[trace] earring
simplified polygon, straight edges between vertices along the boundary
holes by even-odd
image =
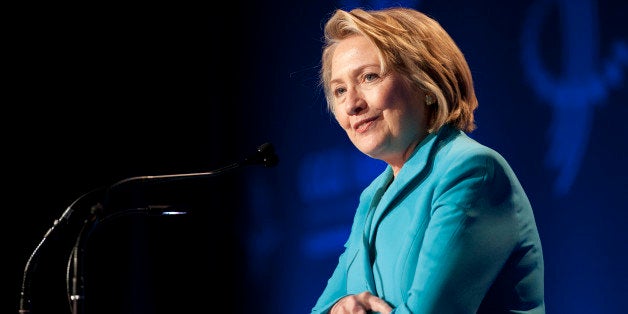
[[[429,105],[427,106],[434,104],[434,100],[432,96],[428,94],[426,94],[425,99],[426,105]]]

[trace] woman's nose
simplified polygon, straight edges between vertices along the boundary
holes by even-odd
[[[361,92],[355,89],[350,89],[352,90],[347,91],[346,112],[349,115],[355,115],[360,113],[366,108],[367,104]]]

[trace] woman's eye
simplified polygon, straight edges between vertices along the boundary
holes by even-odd
[[[339,96],[345,93],[346,91],[347,90],[343,87],[339,87],[334,90],[334,94],[337,96]]]
[[[374,73],[369,73],[364,76],[365,80],[365,81],[369,82],[374,80],[378,78],[379,76],[378,74]]]

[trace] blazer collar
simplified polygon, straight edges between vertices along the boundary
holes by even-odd
[[[392,176],[392,170],[389,165],[385,170],[374,182],[372,186],[375,190],[373,192],[381,189],[385,189],[389,183],[390,185],[387,189],[396,193],[384,193],[379,205],[381,206],[390,202],[406,188],[411,182],[415,181],[418,176],[425,175],[426,169],[432,167],[433,158],[440,147],[455,137],[460,131],[448,124],[444,124],[437,132],[431,133],[417,145],[414,151],[393,180]],[[411,188],[415,187],[412,184]]]

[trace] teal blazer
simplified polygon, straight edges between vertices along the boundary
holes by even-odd
[[[541,244],[531,205],[513,170],[499,153],[473,140],[463,132],[447,125],[423,140],[393,180],[392,168],[388,167],[362,192],[345,248],[331,277],[310,313],[328,313],[337,300],[345,296],[367,291],[384,299],[392,306],[395,314],[452,313],[545,313],[544,296],[544,268]]]

